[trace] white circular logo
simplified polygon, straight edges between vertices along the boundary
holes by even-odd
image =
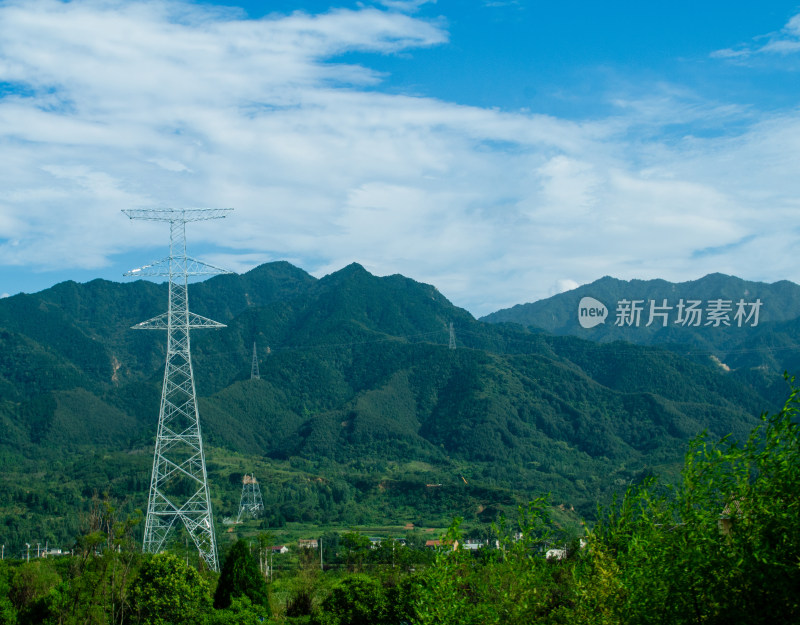
[[[578,319],[582,328],[592,328],[600,324],[604,323],[608,314],[608,310],[604,304],[596,299],[591,297],[584,297],[579,301],[578,312]]]

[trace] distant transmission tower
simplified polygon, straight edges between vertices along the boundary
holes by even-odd
[[[255,519],[264,512],[264,507],[259,485],[254,475],[245,475],[243,479],[243,487],[240,502],[239,512],[237,518],[237,523],[240,521],[243,514],[247,514]]]
[[[456,343],[454,329],[451,321],[448,328],[449,332],[449,350],[456,350]]]
[[[122,211],[130,218],[166,222],[170,224],[170,250],[169,257],[124,274],[133,277],[156,276],[169,277],[168,312],[133,326],[133,329],[167,330],[167,353],[142,551],[154,554],[162,550],[176,521],[181,521],[197,547],[201,558],[211,570],[219,571],[215,536],[190,353],[190,329],[219,328],[225,325],[190,312],[188,304],[188,278],[229,272],[186,256],[185,223],[222,218],[233,209],[146,209]]]
[[[258,363],[256,343],[254,340],[253,347],[252,361],[251,372],[251,379],[260,379],[259,368]]]

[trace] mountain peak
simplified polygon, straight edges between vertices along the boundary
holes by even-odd
[[[365,275],[374,276],[368,271],[359,263],[354,261],[344,267],[331,275],[337,274],[346,275]]]
[[[352,262],[344,267],[326,275],[319,280],[320,286],[359,284],[372,281],[377,281],[380,279],[368,271],[360,264],[356,262]]]
[[[257,278],[265,276],[275,277],[276,276],[289,276],[305,280],[316,281],[316,279],[302,269],[284,260],[272,261],[261,264],[241,275],[251,278]]]

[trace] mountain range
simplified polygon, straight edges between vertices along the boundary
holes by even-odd
[[[375,277],[355,263],[319,280],[285,261],[260,266],[242,275],[223,275],[189,286],[191,310],[227,324],[225,329],[192,332],[193,362],[215,509],[235,513],[243,473],[258,469],[271,528],[288,522],[326,524],[434,522],[454,513],[482,523],[538,492],[551,492],[554,502],[589,519],[600,501],[637,477],[655,471],[669,475],[681,461],[688,440],[704,430],[711,436],[745,437],[762,411],[776,409],[787,392],[780,371],[791,366],[800,323],[800,287],[789,282],[763,285],[716,274],[690,284],[604,279],[543,301],[497,312],[479,321],[451,303],[434,287],[401,276]],[[165,355],[164,333],[129,329],[166,309],[167,285],[141,281],[121,284],[97,279],[84,285],[68,281],[36,294],[22,294],[0,300],[0,531],[10,543],[35,535],[61,540],[80,531],[80,513],[95,492],[109,492],[126,509],[144,507]],[[614,326],[617,301],[624,300],[701,300],[762,301],[758,323],[743,326]],[[592,328],[580,327],[578,305],[584,296],[606,303],[608,319]],[[250,379],[254,344],[261,376]],[[456,350],[447,348],[451,322],[456,336]]]
[[[663,280],[623,280],[607,277],[558,295],[532,303],[522,304],[487,315],[481,320],[493,323],[511,322],[557,335],[571,335],[598,342],[621,341],[645,345],[661,345],[699,359],[713,357],[732,369],[764,368],[774,371],[796,371],[800,363],[800,352],[797,338],[800,327],[800,285],[785,280],[770,284],[745,280],[717,273],[692,281],[674,284]],[[605,322],[586,328],[580,318],[580,305],[584,298],[589,298],[609,309]],[[634,302],[639,315],[631,315]],[[693,301],[695,314],[688,313]]]

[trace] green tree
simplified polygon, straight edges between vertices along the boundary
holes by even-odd
[[[328,531],[323,534],[320,539],[323,551],[324,563],[327,566],[339,562],[338,553],[340,545],[340,536],[338,532],[332,531]]]
[[[245,596],[255,605],[269,606],[269,592],[265,581],[259,570],[258,564],[250,551],[248,544],[240,538],[230,550],[223,566],[214,598],[214,607],[218,609],[230,607],[233,598]]]
[[[800,622],[800,474],[800,435],[798,431],[798,389],[793,388],[784,408],[776,415],[762,417],[762,423],[742,445],[725,439],[713,443],[700,436],[687,454],[681,482],[675,490],[662,488],[655,480],[629,490],[624,499],[611,509],[590,535],[591,562],[579,580],[582,607],[574,622],[589,623],[615,621],[629,623],[747,623]]]
[[[9,591],[9,597],[14,607],[17,611],[17,622],[21,624],[36,624],[45,622],[51,614],[51,594],[55,592],[62,579],[54,568],[51,562],[45,559],[37,559],[36,561],[24,563],[16,569],[11,580]]]
[[[371,543],[367,537],[355,532],[347,532],[342,535],[340,539],[340,544],[345,551],[348,570],[356,572],[361,570],[370,552]]]
[[[271,549],[275,540],[274,535],[270,532],[260,532],[257,537],[258,547],[258,561],[259,569],[264,579],[267,579],[270,573],[270,561]]]
[[[211,607],[209,583],[194,569],[175,556],[169,553],[159,553],[146,559],[132,584],[131,597],[133,608],[133,622],[143,625],[172,625],[193,624],[201,621],[204,615]]]
[[[11,576],[10,571],[5,562],[0,561],[0,624],[5,625],[14,625],[17,621],[17,612],[9,597],[10,587],[10,580]]]
[[[574,561],[552,562],[545,558],[542,547],[557,534],[548,514],[547,498],[540,497],[519,508],[516,527],[512,530],[503,522],[494,528],[501,550],[476,554],[460,548],[461,534],[459,529],[460,519],[455,519],[445,538],[445,545],[436,554],[434,562],[419,576],[420,590],[414,597],[415,614],[411,621],[417,625],[483,625],[490,623],[509,625],[527,625],[531,623],[565,623],[574,601],[571,571],[575,565]]]
[[[269,609],[264,606],[253,604],[247,596],[243,596],[233,598],[229,609],[214,610],[208,615],[204,625],[250,625],[269,622],[271,615]]]
[[[466,623],[472,622],[469,617],[469,597],[467,592],[469,585],[467,578],[469,574],[469,563],[465,551],[451,548],[461,539],[460,525],[462,518],[455,518],[446,535],[444,542],[446,546],[437,550],[434,561],[423,574],[420,579],[420,592],[416,599],[416,618],[414,622],[420,625],[456,624],[462,621]]]
[[[333,588],[330,594],[322,603],[319,610],[315,611],[312,620],[312,625],[381,625],[388,623],[389,607],[386,594],[379,581],[371,577],[361,574],[357,574],[349,577]]]

